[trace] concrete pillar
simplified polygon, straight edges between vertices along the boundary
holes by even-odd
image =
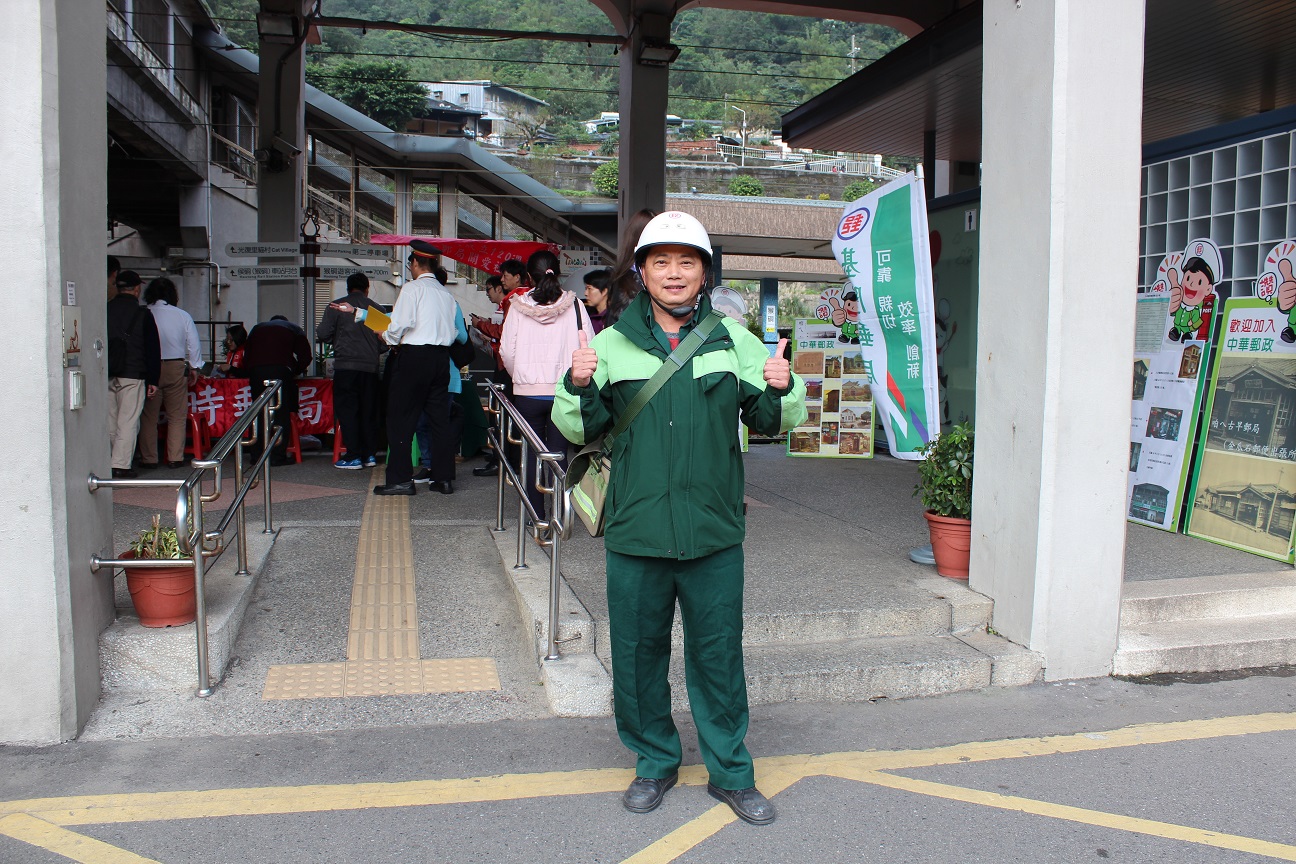
[[[971,587],[995,599],[994,627],[1009,638],[1044,653],[1049,680],[1108,674],[1116,644],[1123,571],[1131,364],[1135,311],[1133,277],[1137,270],[1144,4],[1115,0],[1059,0],[1053,3],[988,3],[985,8],[984,158],[978,319],[977,432]]]
[[[396,234],[410,235],[414,234],[413,215],[413,186],[411,172],[404,170],[397,170],[394,174],[394,209],[393,220]]]
[[[112,551],[110,495],[90,495],[85,481],[91,471],[107,476],[110,466],[106,428],[105,274],[106,174],[105,32],[103,15],[89,15],[80,0],[13,0],[6,7],[7,26],[0,30],[0,48],[10,72],[0,95],[0,145],[5,167],[0,183],[0,256],[12,285],[21,287],[23,313],[0,319],[0,344],[6,345],[5,423],[0,424],[0,446],[5,454],[0,493],[0,641],[0,743],[53,743],[76,736],[99,697],[98,635],[113,618],[111,575],[89,573],[89,556]],[[85,376],[86,405],[70,411],[66,394],[69,371],[63,368],[63,320],[78,315],[79,369]],[[75,306],[69,305],[68,282],[75,283]]]
[[[925,197],[929,200],[938,196],[937,186],[939,178],[938,162],[936,154],[936,130],[924,130],[923,141],[923,176],[925,180]]]
[[[665,208],[666,122],[668,99],[668,67],[642,65],[638,60],[646,38],[658,42],[669,42],[669,18],[663,15],[646,14],[639,17],[628,41],[620,53],[619,187],[620,223],[623,227],[630,216],[644,207],[660,211]]]
[[[458,178],[451,174],[443,174],[438,186],[438,211],[440,227],[439,236],[449,239],[458,237],[460,201]],[[455,274],[455,263],[451,258],[443,257],[440,262],[452,278]]]
[[[261,157],[257,174],[258,240],[264,242],[299,241],[304,207],[303,193],[305,165],[304,94],[304,53],[301,47],[263,40],[259,41],[258,129],[257,148]],[[301,319],[303,283],[299,280],[258,283],[258,320],[264,321],[279,313],[296,322]],[[285,258],[263,258],[260,263],[298,263],[300,256]]]
[[[764,331],[764,341],[770,344],[776,344],[779,338],[777,328],[779,279],[766,277],[760,279],[760,291],[761,319]]]

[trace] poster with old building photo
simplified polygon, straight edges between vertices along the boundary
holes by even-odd
[[[1293,562],[1293,530],[1296,525],[1296,349],[1296,344],[1286,342],[1280,335],[1288,323],[1288,315],[1262,298],[1235,298],[1225,302],[1218,349],[1211,378],[1204,421],[1206,431],[1197,457],[1187,534],[1283,561]]]
[[[874,400],[869,365],[863,358],[858,346],[840,341],[838,328],[828,321],[811,319],[796,320],[794,331],[793,370],[806,381],[808,415],[806,421],[788,434],[788,455],[793,456],[810,456],[844,458],[871,458],[874,451]]]

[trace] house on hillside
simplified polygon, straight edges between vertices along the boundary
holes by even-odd
[[[524,136],[520,126],[538,121],[548,102],[488,80],[460,81],[423,82],[433,101],[447,103],[479,114],[477,129],[478,139],[497,144],[513,143]]]
[[[430,91],[423,108],[405,125],[405,131],[420,134],[447,137],[460,137],[474,139],[484,135],[482,119],[485,112],[432,96]]]

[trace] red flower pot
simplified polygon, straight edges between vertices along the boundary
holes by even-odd
[[[968,519],[940,516],[929,510],[923,513],[928,522],[937,572],[942,576],[964,580],[968,579],[971,535],[971,521]]]
[[[196,617],[196,597],[194,573],[191,565],[180,565],[175,567],[155,568],[124,568],[129,591],[141,624],[147,627],[163,627],[192,623]],[[122,558],[135,558],[134,551],[127,551]]]

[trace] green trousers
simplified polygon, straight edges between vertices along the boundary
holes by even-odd
[[[660,780],[673,774],[681,764],[683,750],[671,713],[671,693],[668,678],[674,610],[678,599],[683,624],[686,683],[701,753],[714,786],[734,790],[754,786],[753,763],[744,743],[749,718],[742,651],[743,551],[741,544],[698,559],[684,561],[607,552],[607,576],[615,718],[621,741],[637,755],[636,775]]]

